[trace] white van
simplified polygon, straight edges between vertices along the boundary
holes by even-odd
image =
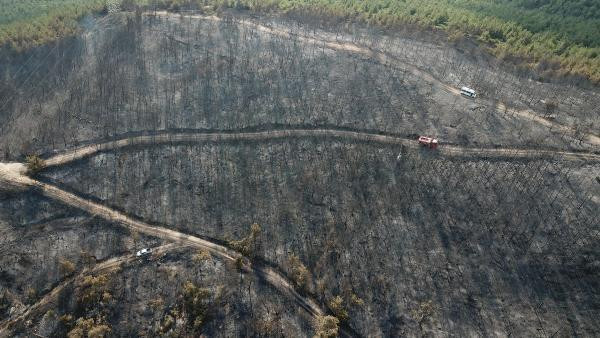
[[[146,256],[150,254],[152,249],[146,248],[143,249],[136,252],[136,256],[139,257]]]
[[[476,94],[474,90],[470,88],[466,87],[462,87],[460,91],[461,94],[465,96],[475,98],[476,96]]]

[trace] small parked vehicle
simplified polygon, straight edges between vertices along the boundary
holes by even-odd
[[[136,256],[139,257],[146,256],[150,254],[151,253],[151,249],[145,248],[136,252]]]
[[[460,91],[460,92],[463,96],[472,97],[470,98],[474,98],[476,97],[476,93],[473,89],[466,87],[462,87]]]
[[[434,138],[426,136],[420,136],[418,140],[418,143],[423,146],[427,147],[431,149],[436,149],[438,144],[438,140]]]

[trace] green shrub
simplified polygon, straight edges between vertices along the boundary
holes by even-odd
[[[97,338],[108,337],[111,331],[111,327],[106,324],[102,318],[92,319],[94,318],[79,318],[76,322],[74,327],[68,332],[67,337],[70,338]]]
[[[75,270],[75,264],[68,260],[64,259],[59,261],[59,269],[60,273],[63,277],[68,276],[70,276]]]
[[[112,296],[109,291],[108,284],[109,279],[108,275],[103,274],[96,276],[85,276],[79,284],[78,293],[78,302],[85,307],[92,307],[98,305],[104,305],[112,300]]]
[[[545,102],[544,108],[544,112],[546,116],[552,116],[556,111],[558,107],[558,105],[556,102],[549,100]]]
[[[328,338],[337,337],[339,333],[339,319],[333,316],[318,316],[315,321],[316,330],[315,337],[322,338]]]
[[[45,165],[45,161],[37,155],[28,155],[26,158],[26,166],[28,175],[34,175],[38,173],[40,171],[44,169]]]
[[[354,305],[360,306],[364,305],[364,301],[359,296],[354,293],[352,293],[350,297],[351,297],[351,303]]]
[[[329,306],[332,311],[337,318],[341,321],[347,321],[349,318],[348,312],[346,308],[344,306],[344,301],[342,297],[338,295],[329,301]]]
[[[68,326],[67,327],[71,325],[73,321],[73,316],[70,314],[64,314],[59,317],[59,322],[63,324],[64,326]]]
[[[242,271],[244,265],[244,261],[242,257],[237,257],[234,262],[235,267],[237,270]]]
[[[28,287],[25,292],[25,299],[27,304],[31,304],[35,303],[38,297],[38,295],[37,290],[31,287]]]
[[[291,277],[297,287],[302,290],[306,290],[308,283],[309,273],[308,269],[304,265],[297,256],[292,254],[288,258],[288,262],[290,267]]]
[[[430,299],[429,301],[425,301],[420,303],[418,307],[412,311],[412,318],[418,323],[420,328],[421,326],[429,319],[433,316],[435,309],[432,301]]]
[[[243,255],[251,258],[254,254],[256,246],[257,239],[261,231],[261,227],[256,223],[252,223],[250,230],[250,234],[246,237],[240,240],[233,240],[229,241],[229,245],[235,250],[239,252]]]
[[[210,260],[212,256],[208,250],[199,250],[193,257],[193,261],[197,263],[201,263]]]
[[[201,329],[206,320],[211,297],[210,289],[198,287],[189,281],[184,284],[183,297],[184,310],[187,315],[188,324],[197,332]]]
[[[164,334],[166,333],[174,327],[175,323],[175,319],[172,315],[168,314],[164,317],[164,318],[161,325],[160,324],[159,332],[160,334]]]

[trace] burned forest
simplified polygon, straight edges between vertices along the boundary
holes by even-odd
[[[443,33],[413,25],[390,28],[299,11],[282,14],[230,9],[217,12],[141,10],[84,16],[81,33],[20,52],[0,50],[0,337],[178,337],[219,336],[295,337],[600,336],[600,136],[600,89],[566,78],[561,81],[541,81],[538,73],[496,57],[467,38],[450,38]]]

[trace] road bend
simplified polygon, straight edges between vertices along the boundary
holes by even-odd
[[[158,134],[126,137],[112,141],[95,143],[63,151],[45,160],[45,166],[50,167],[62,165],[94,155],[101,152],[105,152],[133,146],[148,146],[164,144],[214,142],[237,141],[264,141],[291,138],[313,138],[324,137],[378,144],[397,145],[409,148],[418,148],[419,144],[413,139],[396,136],[375,134],[371,133],[334,129],[284,129],[271,131],[249,132],[162,132]],[[449,156],[496,157],[501,158],[535,158],[546,157],[574,161],[600,161],[600,154],[588,152],[572,152],[555,150],[535,149],[503,148],[477,148],[441,144],[437,151],[440,155]]]
[[[262,32],[277,36],[289,38],[295,38],[303,42],[321,45],[329,49],[348,52],[361,55],[386,65],[399,64],[413,74],[455,96],[461,96],[459,89],[447,84],[440,80],[432,74],[416,66],[390,56],[386,53],[362,46],[349,42],[332,41],[311,36],[301,35],[282,29],[264,25],[248,20],[243,19],[236,22]],[[543,117],[531,109],[523,110],[509,108],[505,103],[498,103],[495,110],[500,113],[504,113],[524,119],[547,127],[551,130],[584,142],[596,146],[600,146],[600,136],[586,132],[578,132],[575,128],[561,124],[556,121],[550,120]],[[195,18],[204,20],[221,21],[222,19],[214,15],[210,16],[195,14],[188,14],[180,13],[176,14],[165,11],[158,11],[146,13],[148,15]]]
[[[85,211],[92,215],[100,217],[106,220],[120,225],[132,231],[136,231],[143,234],[190,247],[207,250],[213,255],[226,261],[234,261],[241,260],[241,271],[254,274],[272,286],[281,293],[291,299],[315,318],[326,313],[315,300],[308,296],[299,294],[295,289],[292,283],[287,278],[274,268],[263,264],[256,263],[246,259],[239,253],[215,242],[179,232],[171,229],[157,226],[152,226],[141,221],[136,220],[120,212],[105,206],[83,198],[52,185],[29,178],[15,178],[15,173],[11,173],[3,179],[9,178],[18,179],[20,183],[34,188],[45,196],[71,206]],[[345,336],[354,336],[341,327],[341,333]]]
[[[9,331],[18,324],[28,320],[49,310],[55,305],[62,291],[68,286],[75,282],[81,281],[86,276],[103,273],[109,273],[118,270],[123,266],[134,261],[139,258],[134,254],[128,254],[121,256],[112,258],[98,263],[91,267],[83,269],[79,274],[68,277],[63,280],[34,304],[30,306],[22,313],[12,318],[10,318],[0,323],[0,337],[9,337]],[[170,243],[152,249],[152,256],[157,257],[169,251],[183,247],[174,243]]]

